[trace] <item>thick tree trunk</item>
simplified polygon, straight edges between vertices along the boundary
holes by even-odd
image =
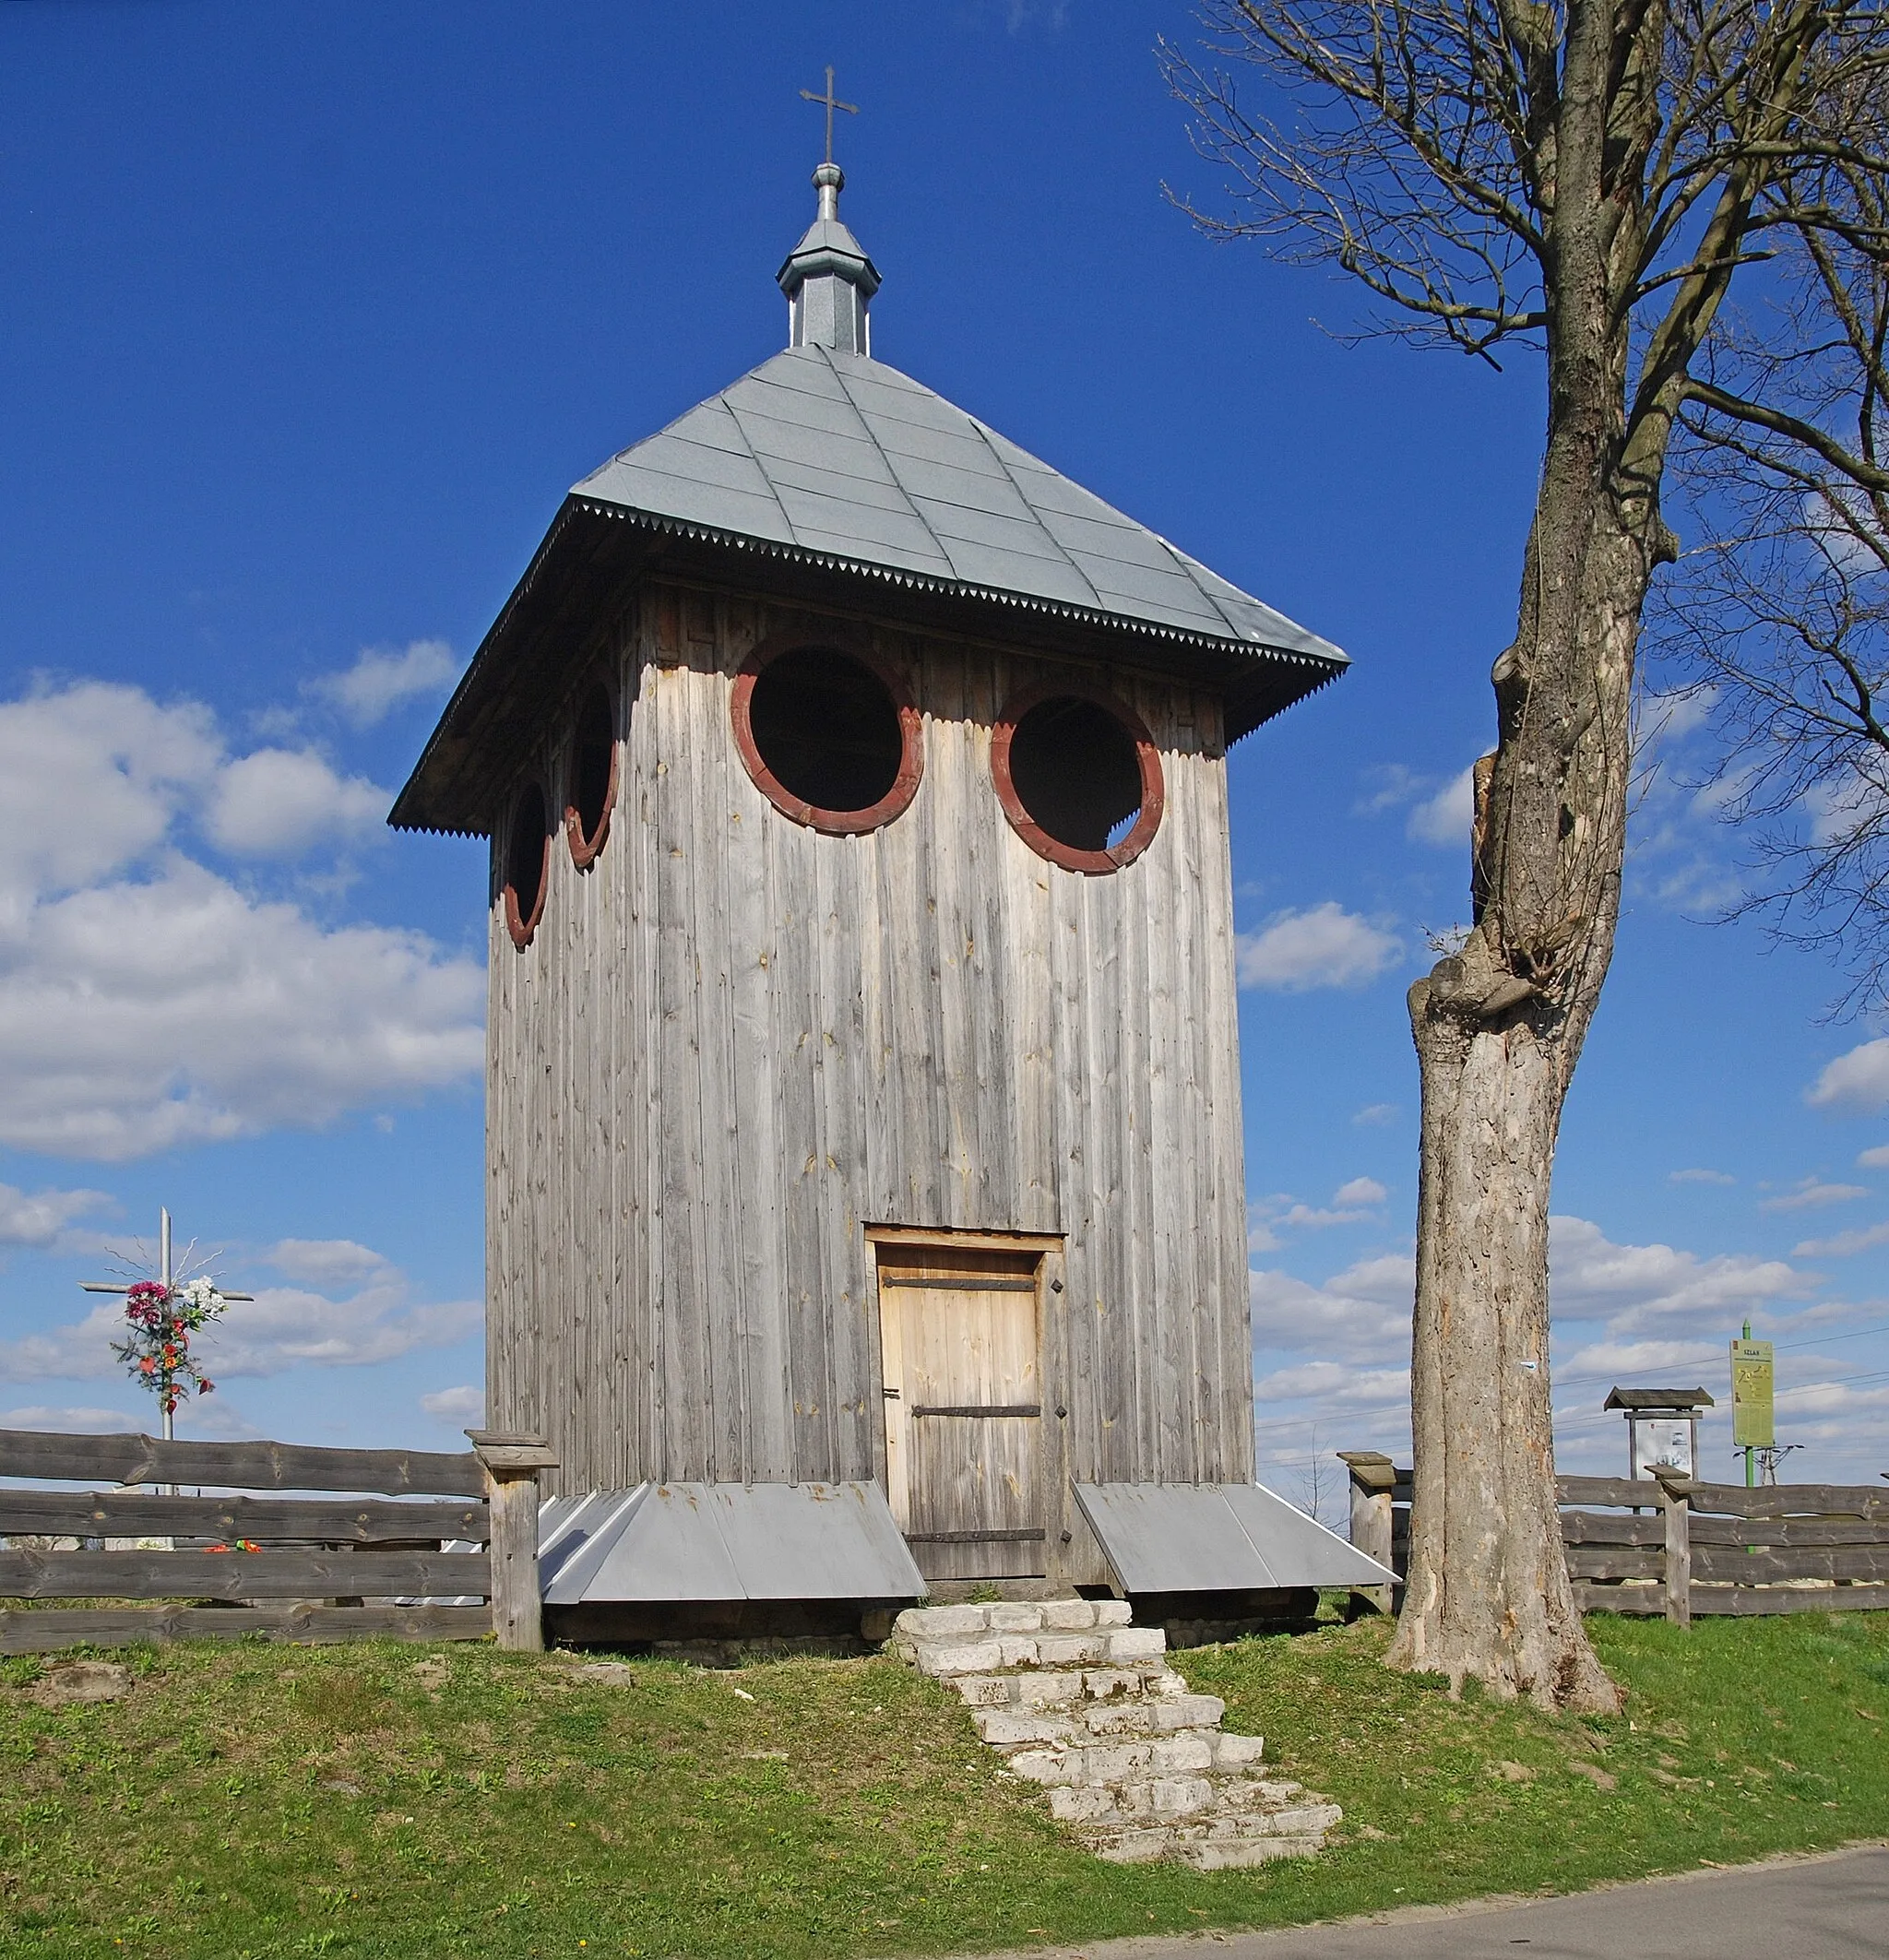
[[[1653,552],[1631,527],[1638,515],[1603,493],[1558,501],[1549,481],[1531,544],[1528,582],[1548,602],[1525,598],[1521,634],[1495,671],[1504,733],[1479,814],[1474,885],[1479,919],[1464,947],[1410,989],[1409,1008],[1420,1070],[1422,1107],[1412,1392],[1415,1456],[1409,1581],[1390,1664],[1447,1675],[1455,1692],[1470,1677],[1495,1693],[1579,1712],[1617,1713],[1621,1698],[1587,1641],[1568,1580],[1554,1491],[1549,1348],[1548,1200],[1562,1108],[1610,958],[1618,908],[1631,754],[1628,725],[1634,649]],[[1553,580],[1542,570],[1543,542],[1585,532]]]
[[[1488,1027],[1473,1027],[1437,996],[1441,983],[1429,978],[1412,987],[1409,1004],[1421,1070],[1422,1117],[1418,1280],[1412,1390],[1416,1445],[1409,1581],[1393,1664],[1447,1675],[1454,1693],[1471,1676],[1497,1693],[1587,1712],[1615,1712],[1619,1696],[1588,1645],[1571,1595],[1554,1493],[1549,1372],[1548,1194],[1562,1093],[1556,1056],[1515,1011]]]

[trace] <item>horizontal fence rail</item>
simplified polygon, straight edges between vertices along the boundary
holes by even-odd
[[[319,1447],[267,1442],[220,1443],[161,1441],[139,1434],[91,1435],[0,1430],[0,1476],[70,1481],[108,1480],[116,1484],[182,1483],[230,1485],[244,1490],[341,1491],[483,1497],[487,1489],[477,1452],[456,1454]]]
[[[1562,1477],[1556,1479],[1562,1533],[1575,1602],[1581,1610],[1663,1616],[1683,1626],[1695,1615],[1755,1615],[1810,1611],[1889,1610],[1889,1486],[1786,1485],[1752,1489],[1663,1475],[1653,1479]],[[1343,1453],[1351,1478],[1352,1541],[1402,1574],[1408,1571],[1412,1473],[1377,1453]],[[1389,1609],[1391,1587],[1371,1589],[1378,1605]]]
[[[554,1462],[541,1437],[473,1433],[474,1449],[462,1454],[327,1448],[267,1442],[224,1443],[164,1442],[137,1434],[90,1435],[0,1430],[0,1478],[118,1484],[90,1491],[0,1486],[0,1600],[112,1601],[100,1607],[0,1607],[0,1653],[48,1652],[73,1645],[250,1635],[290,1641],[477,1638],[496,1633],[502,1645],[541,1646],[536,1548],[537,1472]],[[180,1493],[175,1485],[236,1485],[232,1494]]]

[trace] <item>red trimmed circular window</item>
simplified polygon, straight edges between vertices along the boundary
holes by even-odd
[[[794,821],[830,835],[857,835],[880,827],[900,815],[914,799],[923,770],[921,718],[898,675],[852,636],[779,635],[757,647],[737,674],[731,699],[735,743],[752,780],[775,807]]]
[[[522,950],[530,944],[542,913],[548,882],[551,837],[542,787],[532,781],[519,792],[506,836],[503,900],[506,927],[515,945]]]
[[[1091,875],[1111,873],[1130,863],[1146,849],[1158,828],[1164,806],[1164,779],[1158,753],[1148,730],[1133,709],[1106,692],[1075,682],[1026,688],[1007,703],[992,733],[992,769],[997,794],[1009,823],[1031,849],[1059,868]]]
[[[588,869],[604,848],[617,790],[618,748],[612,696],[600,681],[587,692],[577,710],[570,765],[570,786],[564,824],[574,865],[580,871]]]

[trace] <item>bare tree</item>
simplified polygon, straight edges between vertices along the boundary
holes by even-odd
[[[1332,1479],[1318,1425],[1314,1420],[1309,1430],[1305,1465],[1300,1475],[1299,1485],[1302,1510],[1317,1523],[1325,1524],[1325,1511]]]
[[[1410,1574],[1391,1661],[1552,1705],[1609,1712],[1620,1699],[1586,1637],[1568,1581],[1554,1500],[1548,1350],[1547,1211],[1559,1118],[1612,955],[1632,770],[1631,717],[1643,607],[1656,570],[1676,555],[1659,498],[1681,411],[1708,415],[1712,336],[1732,286],[1767,270],[1770,235],[1807,217],[1797,202],[1820,169],[1839,161],[1876,182],[1889,23],[1878,0],[1206,0],[1211,48],[1199,58],[1165,47],[1168,77],[1192,111],[1197,145],[1233,172],[1231,211],[1193,213],[1210,233],[1270,240],[1286,256],[1338,267],[1374,295],[1376,330],[1491,359],[1509,342],[1540,351],[1545,442],[1513,640],[1492,664],[1497,745],[1479,775],[1469,938],[1409,991],[1422,1098],[1412,1394],[1415,1473]],[[1769,322],[1768,345],[1794,345],[1800,321]],[[1234,66],[1255,70],[1256,102],[1242,101]]]
[[[1776,933],[1833,953],[1850,969],[1839,1012],[1889,1005],[1889,477],[1877,428],[1889,383],[1889,184],[1839,156],[1797,172],[1769,273],[1751,307],[1727,311],[1708,345],[1674,445],[1674,475],[1700,519],[1701,535],[1660,588],[1651,620],[1656,647],[1713,700],[1719,814],[1750,828],[1752,881],[1729,914],[1764,916]]]

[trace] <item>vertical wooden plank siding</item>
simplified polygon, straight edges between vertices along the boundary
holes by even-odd
[[[905,672],[923,715],[925,778],[905,814],[864,837],[826,837],[780,816],[747,778],[730,734],[731,680],[754,643],[797,618],[772,602],[652,586],[572,676],[568,699],[546,703],[542,741],[520,764],[561,813],[575,702],[600,670],[620,692],[618,792],[607,845],[585,873],[555,837],[543,920],[531,947],[513,947],[497,903],[505,830],[494,839],[488,1056],[488,1417],[493,1428],[545,1432],[560,1460],[550,1489],[616,1488],[647,1477],[774,1480],[871,1478],[885,1474],[879,1299],[867,1225],[1063,1234],[1041,1317],[1044,1453],[1072,1479],[1189,1481],[1253,1476],[1250,1350],[1230,861],[1219,703],[1177,680],[1084,668],[1142,714],[1162,752],[1167,811],[1153,844],[1123,873],[1089,879],[1049,866],[1010,831],[990,781],[991,723],[1016,689],[1073,671],[1020,652],[906,631],[876,633],[881,657]],[[1052,1538],[1068,1526],[1049,1495]]]

